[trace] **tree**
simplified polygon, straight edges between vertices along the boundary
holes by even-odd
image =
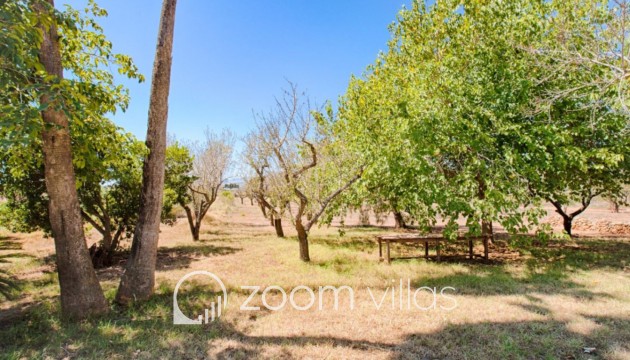
[[[225,130],[219,135],[218,135],[206,129],[206,139],[203,145],[195,144],[191,145],[191,151],[193,155],[192,170],[193,181],[188,186],[189,197],[185,199],[182,196],[180,204],[186,212],[187,217],[193,240],[199,240],[201,226],[203,219],[210,208],[216,200],[222,185],[224,184],[227,179],[228,172],[232,162],[232,156],[235,138],[232,132]]]
[[[257,118],[257,139],[263,143],[260,153],[264,156],[269,154],[266,162],[273,171],[282,175],[277,183],[280,193],[290,195],[292,201],[287,203],[298,237],[301,261],[309,262],[308,233],[314,224],[316,224],[330,203],[340,194],[360,178],[362,166],[356,164],[342,146],[342,142],[337,142],[332,131],[332,118],[312,113],[308,101],[302,100],[296,86],[290,83],[290,89],[284,92],[283,98],[276,100],[276,107],[267,115],[260,114]],[[295,209],[290,205],[295,203]]]
[[[189,188],[195,179],[192,174],[193,166],[193,158],[188,148],[177,141],[172,141],[166,150],[165,177],[165,201],[163,209],[163,217],[170,217],[171,210],[174,205],[188,204],[191,200],[191,197]]]
[[[90,315],[100,314],[108,311],[108,306],[88,255],[84,234],[73,166],[68,119],[61,107],[60,100],[52,98],[47,94],[43,94],[39,103],[48,105],[42,112],[44,127],[42,134],[42,144],[46,186],[49,199],[49,215],[52,232],[55,240],[56,256],[61,292],[62,311],[64,315],[73,318],[84,318]],[[53,81],[61,81],[64,77],[56,24],[41,24],[43,37],[39,57],[46,74],[51,76]],[[50,0],[48,6],[42,3],[34,4],[40,17],[51,16],[54,3]]]
[[[139,212],[142,175],[142,159],[146,152],[146,146],[130,134],[122,132],[112,123],[104,118],[99,128],[106,130],[102,133],[96,132],[91,135],[92,140],[89,145],[95,156],[81,168],[74,166],[77,180],[77,187],[83,220],[89,224],[102,235],[102,240],[89,249],[93,264],[97,268],[111,265],[113,256],[122,239],[130,237],[133,233]],[[22,167],[28,170],[27,175],[14,178],[9,173],[0,172],[0,193],[8,199],[0,207],[0,220],[13,231],[29,232],[40,229],[50,234],[50,223],[48,219],[48,201],[44,185],[43,168],[39,167],[42,155],[35,152]],[[193,162],[186,148],[176,143],[167,147],[166,162],[166,176],[162,222],[173,223],[171,211],[173,204],[178,204],[176,192],[181,182],[185,182],[184,191],[186,193],[190,169],[185,164]],[[0,167],[5,167],[5,158],[0,156]]]
[[[239,186],[236,189],[234,192],[236,196],[240,199],[241,205],[245,204],[244,203],[244,199],[247,198],[247,193],[245,189]]]
[[[446,236],[455,236],[459,230],[457,219],[464,216],[470,234],[483,234],[489,241],[492,221],[498,221],[511,232],[527,230],[527,218],[535,218],[541,211],[521,208],[522,204],[534,202],[512,158],[520,153],[512,147],[521,137],[522,128],[530,119],[520,110],[528,105],[528,92],[534,82],[531,71],[531,59],[521,48],[536,44],[539,15],[545,14],[540,4],[524,0],[506,3],[498,1],[447,1],[438,2],[430,8],[416,0],[410,10],[402,10],[394,26],[388,52],[380,56],[368,70],[363,79],[352,79],[340,106],[339,126],[348,145],[365,156],[368,162],[359,187],[364,195],[369,192],[380,195],[381,201],[394,201],[397,207],[404,209],[426,229],[434,225],[438,216],[447,221]]]
[[[529,50],[536,61],[537,72],[545,75],[538,80],[532,111],[538,120],[530,132],[541,140],[539,146],[531,149],[531,159],[520,165],[526,174],[531,191],[550,202],[562,218],[565,232],[572,236],[572,221],[587,209],[593,198],[600,195],[609,198],[622,197],[623,186],[630,182],[630,158],[629,115],[626,98],[629,90],[627,82],[630,67],[628,63],[629,2],[615,0],[611,2],[584,1],[577,4],[569,4],[557,1],[550,5],[555,15],[547,25],[547,36],[540,46]],[[577,208],[569,209],[572,203],[578,203]]]
[[[127,304],[133,301],[140,301],[148,299],[154,293],[155,275],[160,219],[162,208],[166,143],[166,129],[168,114],[168,99],[170,87],[170,76],[171,72],[173,39],[175,18],[176,0],[164,0],[162,8],[152,79],[149,109],[149,120],[146,141],[149,152],[144,162],[140,212],[132,243],[131,253],[122,276],[116,297],[116,302],[120,304]]]
[[[248,190],[251,194],[258,204],[264,217],[269,218],[271,226],[274,226],[277,236],[281,238],[285,236],[282,225],[282,218],[285,214],[291,199],[291,194],[286,192],[282,186],[278,186],[282,181],[279,173],[272,173],[269,162],[269,157],[272,155],[267,145],[261,137],[262,133],[252,132],[245,137],[245,150],[243,153],[243,162],[249,166],[253,173],[249,178],[246,185]]]
[[[623,112],[618,89],[625,89],[622,67],[609,65],[625,58],[616,53],[625,48],[618,40],[624,17],[611,15],[622,11],[594,1],[579,2],[491,1],[454,1],[445,0],[428,7],[416,0],[410,10],[402,10],[393,29],[388,51],[380,56],[361,79],[353,79],[340,105],[339,126],[348,145],[366,156],[368,161],[354,204],[367,192],[384,200],[393,199],[427,227],[434,224],[438,215],[447,220],[446,235],[454,235],[458,228],[457,217],[464,216],[470,233],[491,237],[493,221],[499,222],[511,233],[531,230],[545,212],[539,207],[543,201],[551,201],[565,220],[565,227],[569,230],[572,218],[583,211],[597,194],[614,194],[628,177],[628,118]],[[575,199],[583,204],[577,211],[568,214],[564,207]]]
[[[85,167],[77,171],[82,185],[78,188],[83,219],[102,235],[101,243],[96,243],[89,249],[93,265],[97,268],[112,265],[112,258],[122,239],[132,234],[137,220],[140,203],[141,175],[141,162],[146,150],[144,144],[136,140],[131,134],[119,133],[112,125],[112,132],[106,135],[112,138],[111,141],[101,141],[100,145],[107,145],[107,151],[98,151],[98,159],[91,162]]]
[[[55,239],[63,315],[72,318],[82,318],[107,311],[107,305],[91,265],[85,242],[73,166],[80,167],[91,158],[87,146],[86,135],[103,126],[103,114],[127,108],[128,96],[125,88],[114,84],[110,68],[117,68],[119,72],[133,78],[142,79],[129,57],[112,53],[112,45],[104,36],[94,17],[107,15],[105,11],[91,1],[83,13],[68,7],[63,11],[56,11],[51,0],[1,2],[0,8],[3,30],[0,34],[3,49],[0,53],[0,105],[2,114],[0,131],[2,152],[1,187],[3,194],[9,194],[9,209],[21,199],[28,199],[34,206],[28,209],[20,207],[23,223],[31,227],[46,222]],[[19,186],[25,178],[33,187],[24,191]],[[43,190],[42,174],[46,177],[46,191]],[[71,75],[67,80],[63,75],[64,70]]]

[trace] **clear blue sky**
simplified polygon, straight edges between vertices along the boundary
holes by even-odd
[[[368,65],[374,61],[379,51],[384,51],[389,38],[388,25],[394,21],[397,13],[404,5],[409,6],[409,0],[180,0],[177,5],[168,131],[179,139],[200,140],[206,126],[218,130],[227,127],[243,136],[253,125],[252,111],[267,111],[273,104],[274,96],[278,95],[288,79],[307,91],[313,101],[321,104],[328,100],[335,101],[345,90],[351,74],[360,75]],[[161,5],[160,0],[99,0],[98,4],[108,10],[110,16],[100,21],[116,52],[131,55],[147,79],[145,83],[122,81],[130,89],[131,103],[127,112],[116,114],[112,119],[141,139],[145,138],[151,73]],[[85,0],[57,0],[57,6],[67,3],[76,8],[84,8]]]

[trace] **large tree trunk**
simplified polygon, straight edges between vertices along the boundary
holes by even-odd
[[[61,309],[64,317],[79,319],[107,312],[108,306],[92,265],[84,235],[81,211],[76,188],[75,176],[72,161],[71,144],[68,119],[63,111],[56,109],[56,106],[47,95],[42,95],[41,104],[51,104],[42,113],[44,128],[42,135],[46,187],[49,198],[49,217],[55,244],[60,289]],[[58,37],[56,28],[54,24],[49,28],[43,28],[43,38],[40,54],[40,61],[48,73],[61,79],[63,75]],[[51,8],[47,9],[43,4],[38,4],[36,8],[42,15],[54,7],[53,0],[48,0]]]
[[[166,133],[168,113],[168,103],[172,57],[172,49],[176,6],[177,0],[164,0],[163,3],[159,28],[156,53],[153,69],[149,110],[149,121],[146,142],[149,152],[143,166],[143,186],[141,196],[141,207],[137,224],[134,234],[130,256],[127,262],[116,297],[116,302],[123,304],[138,300],[146,300],[153,294],[155,282],[155,273],[160,220],[164,182],[164,169],[166,142]]]
[[[274,225],[277,237],[282,238],[284,237],[284,234],[282,226],[282,220],[281,218],[278,218],[274,219]]]
[[[305,262],[309,262],[310,261],[308,241],[308,237],[307,232],[302,224],[299,218],[296,221],[296,228],[298,235],[299,247],[300,255],[300,259]]]

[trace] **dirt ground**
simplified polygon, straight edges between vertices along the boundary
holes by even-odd
[[[373,236],[393,230],[380,227],[360,227],[357,213],[347,219],[344,237],[336,226],[313,229],[310,235],[312,263],[299,262],[295,231],[285,222],[286,239],[278,239],[256,206],[236,200],[215,205],[203,227],[201,240],[193,243],[183,218],[173,226],[162,226],[158,262],[156,299],[151,304],[123,312],[115,309],[109,318],[79,325],[65,325],[56,320],[58,289],[54,272],[53,242],[39,234],[3,234],[0,256],[14,255],[7,268],[25,288],[17,297],[0,305],[0,358],[200,358],[225,359],[274,358],[343,359],[483,359],[630,359],[630,242],[627,238],[585,239],[553,243],[524,250],[498,243],[492,247],[490,262],[453,257],[441,263],[419,259],[395,261],[391,266],[380,262]],[[220,277],[228,289],[229,303],[219,321],[201,326],[176,326],[172,324],[172,294],[176,281],[193,270],[208,270]],[[349,298],[340,294],[338,311],[330,294],[323,297],[321,310],[315,305],[304,312],[289,305],[275,312],[265,307],[261,292],[272,285],[290,292],[301,285],[314,289],[327,285],[352,287],[355,296],[353,309]],[[613,214],[602,204],[597,204],[582,217],[596,223],[602,221],[629,225],[629,210]],[[97,271],[108,298],[112,299],[124,262],[123,256],[117,266]],[[189,296],[183,295],[183,308],[193,315],[201,298],[191,286]],[[437,289],[437,296],[426,290],[414,297],[421,307],[410,305],[409,289],[416,290],[423,287]],[[270,305],[282,304],[282,293],[276,290],[268,292],[265,299]],[[308,292],[296,291],[294,300],[297,305],[309,304]],[[251,299],[244,285],[259,286],[261,290]],[[243,303],[262,308],[256,312],[240,309]],[[446,255],[462,254],[462,248],[446,249]],[[401,247],[393,250],[398,254],[417,251]],[[578,229],[577,235],[593,235]],[[98,240],[92,232],[89,242]],[[393,225],[391,217],[383,225]]]

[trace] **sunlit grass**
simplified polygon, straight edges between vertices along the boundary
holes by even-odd
[[[156,294],[150,301],[124,309],[114,306],[107,316],[78,323],[60,321],[57,281],[50,254],[13,250],[22,254],[0,265],[21,283],[16,298],[4,301],[0,310],[0,357],[11,359],[34,358],[243,358],[383,358],[387,359],[426,358],[620,359],[630,352],[627,340],[630,336],[630,275],[628,271],[630,244],[627,240],[603,240],[581,239],[571,242],[553,241],[549,244],[511,249],[504,242],[498,245],[511,255],[503,260],[498,252],[490,263],[448,257],[441,263],[420,258],[394,261],[390,266],[380,262],[374,236],[387,230],[376,228],[347,228],[343,237],[335,227],[315,229],[310,236],[311,264],[298,260],[298,244],[289,224],[285,224],[286,239],[275,238],[271,227],[260,221],[254,207],[238,205],[237,210],[249,215],[232,220],[221,209],[204,225],[201,242],[192,242],[185,223],[162,230],[158,263]],[[183,275],[194,270],[206,270],[218,274],[229,290],[229,306],[219,321],[203,326],[172,326],[172,295],[175,284]],[[288,293],[300,284],[310,287],[347,285],[355,288],[357,307],[351,311],[346,306],[336,312],[326,303],[326,312],[314,309],[304,312],[289,308],[275,312],[265,309],[255,312],[240,311],[239,307],[251,294],[241,285],[280,286]],[[408,279],[414,287],[456,287],[458,307],[452,311],[397,310],[387,306],[376,312],[366,289],[371,289],[381,294],[400,279]],[[202,307],[207,292],[204,283],[186,287],[180,306],[194,313]],[[99,271],[106,297],[113,302],[120,270],[121,266]],[[396,254],[421,254],[419,249],[394,248]],[[276,304],[281,300],[280,293],[269,292],[269,302]],[[454,247],[445,255],[465,254],[465,248]],[[597,347],[596,354],[584,354],[582,347]],[[263,306],[259,293],[250,304]],[[302,293],[297,298],[300,303],[306,302]],[[19,243],[26,244],[35,240],[30,238]]]

